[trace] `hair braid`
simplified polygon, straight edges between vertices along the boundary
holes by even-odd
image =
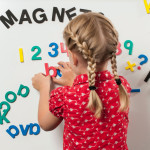
[[[112,66],[112,71],[114,75],[115,79],[118,79],[119,77],[117,73],[117,69],[116,58],[116,52],[115,50],[112,54],[111,62]]]
[[[89,49],[87,44],[84,40],[82,43],[82,45],[79,41],[78,36],[77,34],[72,34],[74,33],[69,30],[67,30],[67,33],[70,34],[71,39],[75,42],[72,42],[75,44],[76,43],[78,47],[79,52],[82,53],[83,58],[87,60],[87,64],[88,76],[89,86],[95,86],[96,67],[96,63],[94,58],[91,56],[93,55],[92,50]],[[100,118],[101,114],[102,107],[102,103],[98,95],[95,90],[90,90],[89,102],[87,106],[85,107],[88,108],[93,112],[95,112],[95,116],[96,118]]]
[[[120,106],[119,111],[126,111],[130,103],[129,100],[128,94],[125,88],[121,83],[120,85],[117,86],[119,86],[119,90],[120,102]],[[111,63],[112,67],[112,71],[114,75],[115,80],[116,79],[119,79],[119,77],[117,73],[117,69],[116,56],[116,52],[115,50],[112,54]]]

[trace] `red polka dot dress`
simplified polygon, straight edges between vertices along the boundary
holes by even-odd
[[[127,132],[129,120],[128,118],[129,108],[127,112],[118,112],[120,104],[119,94],[119,90],[118,86],[113,78],[114,76],[107,70],[96,72],[95,82],[96,90],[103,104],[103,108],[102,115],[100,119],[96,119],[93,112],[85,108],[88,103],[89,99],[89,93],[90,93],[88,81],[88,74],[83,74],[77,75],[72,86],[67,86],[59,87],[51,91],[49,102],[49,110],[56,116],[64,119],[63,147],[63,150],[129,150],[126,142],[127,138]],[[130,97],[131,86],[123,76],[119,76],[121,80]]]

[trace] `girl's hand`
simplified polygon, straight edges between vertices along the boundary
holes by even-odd
[[[32,85],[35,89],[39,91],[39,92],[44,89],[45,90],[46,90],[50,91],[51,77],[50,75],[46,76],[42,73],[38,73],[37,75],[36,73],[32,79]]]
[[[63,67],[61,66],[56,67],[55,65],[55,68],[60,70],[62,74],[62,75],[58,80],[56,77],[52,77],[52,78],[54,82],[59,84],[63,86],[72,86],[73,83],[76,76],[74,72],[73,72],[69,62],[65,62],[61,61],[57,63],[60,65],[63,65]]]

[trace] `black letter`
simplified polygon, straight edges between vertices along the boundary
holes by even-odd
[[[84,9],[80,9],[80,12],[85,12],[83,13],[91,12],[91,10]]]
[[[63,22],[64,18],[65,9],[63,7],[61,13],[61,15],[59,12],[57,7],[53,7],[52,21],[55,21],[56,13],[57,15],[57,16],[60,22]]]
[[[70,14],[70,12],[76,10],[76,8],[74,7],[66,11],[67,17],[68,15],[69,20],[72,20],[72,17],[76,16],[76,13]]]
[[[32,15],[35,22],[38,23],[44,23],[42,22],[47,21],[47,17],[46,17],[45,13],[40,15],[40,19],[41,18],[43,19],[39,20],[36,18],[36,13],[39,11],[43,12],[45,11],[41,8],[38,8],[34,10]]]
[[[23,21],[29,21],[27,22],[32,23],[28,13],[26,9],[25,8],[22,12],[21,17],[19,23],[20,24],[22,24]],[[26,19],[25,17],[26,15]]]
[[[150,76],[150,70],[144,81],[147,82],[149,80]]]
[[[10,28],[10,26],[8,24],[13,25],[14,24],[13,18],[15,21],[18,21],[18,19],[14,16],[14,14],[9,10],[6,11],[7,16],[9,19],[5,18],[3,15],[2,16],[0,16],[0,19],[2,23],[8,28]],[[9,23],[7,24],[7,23]]]

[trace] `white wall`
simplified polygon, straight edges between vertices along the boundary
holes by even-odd
[[[138,70],[137,67],[141,61],[138,57],[140,54],[144,54],[150,59],[149,39],[150,29],[150,15],[146,13],[146,9],[142,0],[94,0],[90,1],[84,0],[80,1],[80,0],[71,1],[67,0],[62,2],[61,0],[17,0],[0,0],[0,16],[3,15],[6,17],[5,13],[8,9],[12,11],[15,16],[19,19],[23,9],[27,9],[32,21],[32,24],[25,22],[21,25],[17,22],[8,29],[0,22],[0,98],[0,102],[5,101],[5,94],[9,91],[17,92],[21,83],[22,84],[28,86],[30,90],[29,94],[25,99],[18,95],[15,102],[10,104],[11,108],[6,117],[10,120],[10,123],[3,122],[0,126],[0,148],[7,150],[14,149],[31,150],[35,149],[40,150],[42,149],[47,150],[51,149],[54,150],[63,150],[63,121],[58,128],[50,132],[46,132],[41,129],[40,133],[37,135],[30,135],[28,132],[26,136],[22,135],[19,125],[22,124],[24,127],[31,123],[38,123],[37,118],[39,96],[38,92],[33,89],[31,79],[35,73],[41,72],[45,73],[44,63],[49,63],[50,66],[55,66],[59,60],[69,61],[66,53],[61,53],[59,48],[59,53],[57,57],[50,57],[47,53],[52,50],[49,46],[50,42],[55,42],[58,44],[63,41],[62,34],[63,29],[69,21],[66,15],[62,24],[56,17],[56,21],[52,21],[52,11],[54,7],[69,9],[75,6],[76,10],[74,11],[77,15],[81,14],[80,9],[88,9],[97,12],[103,12],[107,17],[111,19],[117,29],[118,29],[122,46],[122,54],[117,56],[118,70],[119,75],[125,76],[133,89],[140,88],[142,92],[138,93],[131,93],[131,101],[129,117],[130,123],[129,123],[127,143],[128,143],[129,150],[150,150],[150,108],[149,110],[150,102],[149,94],[150,92],[150,81],[144,83],[144,80],[150,69],[149,66],[149,61],[143,65],[141,70]],[[32,18],[32,11],[38,8],[42,8],[47,16],[48,21],[38,25]],[[42,60],[30,60],[34,52],[31,52],[31,48],[37,44],[41,49],[41,54]],[[6,131],[11,125],[15,125],[20,131],[19,135],[13,139]],[[128,50],[124,49],[124,42],[127,40],[131,40],[134,44],[132,56],[128,54]],[[135,71],[125,70],[128,60],[132,63],[136,63]],[[19,52],[19,48],[23,48],[24,56],[24,63],[20,63]],[[110,65],[109,70],[111,71]]]

